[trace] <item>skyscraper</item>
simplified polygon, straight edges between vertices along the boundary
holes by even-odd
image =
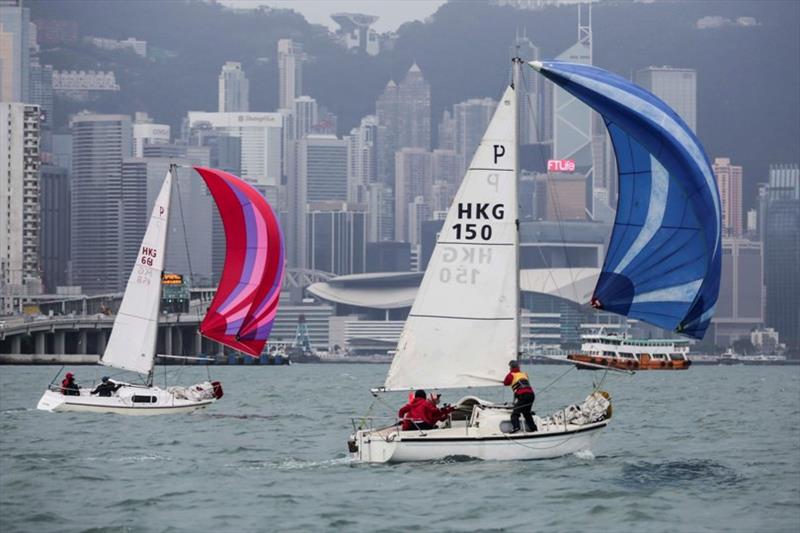
[[[431,145],[431,92],[430,85],[425,79],[418,65],[414,63],[398,86],[398,148],[411,147],[417,147],[429,150]]]
[[[214,113],[190,111],[188,115],[189,127],[192,131],[198,128],[215,130],[222,134],[240,139],[241,145],[241,176],[251,178],[260,185],[276,185],[281,182],[282,170],[283,114],[253,112],[247,113]]]
[[[132,128],[130,116],[124,115],[79,114],[73,118],[71,124],[73,136],[71,238],[73,283],[81,286],[86,293],[116,292],[122,290],[130,271],[130,265],[124,265],[123,226],[122,219],[123,205],[122,160],[132,154]]]
[[[292,105],[294,121],[294,131],[295,139],[301,139],[311,133],[313,127],[318,123],[318,108],[317,101],[313,98],[306,95],[296,97]]]
[[[305,57],[302,51],[302,46],[298,43],[293,42],[291,39],[279,39],[277,47],[279,74],[279,108],[286,109],[292,109],[295,98],[303,94],[303,86],[302,63]]]
[[[307,203],[331,200],[346,202],[348,189],[347,156],[347,141],[339,139],[332,135],[310,135],[304,138],[294,141],[289,173],[289,216],[287,236],[287,259],[290,265],[300,268],[308,268],[306,240],[307,232],[306,225]]]
[[[763,325],[764,319],[764,300],[762,243],[735,237],[724,237],[722,244],[722,270],[720,291],[713,318],[715,343],[719,345],[727,345],[738,339],[749,338],[750,331]]]
[[[713,170],[719,188],[722,210],[722,227],[724,236],[737,237],[742,236],[742,166],[731,165],[729,158],[714,158]]]
[[[394,237],[394,200],[392,187],[380,182],[369,184],[367,193],[368,215],[368,242],[376,242],[393,241]]]
[[[781,340],[795,356],[800,355],[800,279],[797,272],[800,261],[800,193],[800,167],[796,164],[791,165],[774,165],[770,167],[769,182],[766,188],[764,212],[764,237],[765,257],[764,280],[766,287],[766,325],[775,329],[779,332]]]
[[[422,148],[401,148],[396,154],[395,185],[394,189],[395,197],[395,241],[412,242],[409,227],[409,206],[414,203],[416,197],[430,198],[432,193],[432,153]]]
[[[0,103],[0,158],[0,169],[4,170],[0,182],[0,284],[4,289],[0,294],[0,313],[11,312],[12,294],[34,291],[38,292],[40,287],[39,262],[40,213],[39,194],[40,167],[39,146],[39,107],[20,103]]]
[[[519,144],[528,144],[541,142],[538,128],[541,117],[541,93],[541,86],[544,80],[542,76],[531,75],[527,72],[520,78],[520,90],[518,94],[519,108]],[[539,48],[535,46],[527,36],[525,29],[521,36],[518,31],[515,40],[510,49],[510,57],[519,57],[526,61],[540,60]]]
[[[574,160],[575,172],[585,176],[587,182],[585,190],[585,207],[593,214],[594,194],[593,190],[594,180],[593,166],[594,162],[592,146],[593,135],[592,112],[589,107],[563,89],[556,87],[553,91],[553,159]],[[583,20],[583,7],[579,6],[578,41],[559,55],[556,59],[587,65],[592,65],[592,47],[591,6],[589,6],[588,20]]]
[[[218,81],[218,112],[245,112],[249,111],[249,82],[239,62],[226,62],[223,66]]]
[[[40,228],[39,251],[43,285],[47,293],[55,293],[58,286],[69,284],[68,269],[70,254],[70,201],[69,174],[66,168],[52,165],[42,165],[40,176]]]
[[[650,66],[637,72],[635,78],[636,83],[656,95],[674,109],[692,130],[696,132],[697,100],[697,74],[694,69]]]
[[[362,209],[350,206],[345,202],[328,201],[330,202],[310,202],[307,211],[307,248],[308,268],[340,275],[364,273],[366,265],[366,252],[367,232],[366,215]]]
[[[136,112],[133,125],[133,138],[134,146],[133,153],[135,157],[143,157],[144,153],[144,146],[154,144],[169,144],[171,136],[171,129],[169,125],[165,124],[156,124],[146,113],[140,112]]]
[[[453,116],[455,123],[455,151],[460,157],[461,169],[467,169],[489,123],[497,105],[496,101],[490,98],[472,99],[453,105]]]
[[[29,76],[30,42],[29,34],[30,28],[30,9],[22,7],[20,0],[3,0],[0,4],[0,102],[29,102]]]
[[[373,115],[369,115],[361,119],[359,127],[352,129],[348,138],[348,201],[352,203],[367,203],[367,189],[370,184],[377,181],[377,147],[378,127],[377,118]]]
[[[399,138],[398,133],[399,124],[398,91],[397,83],[390,79],[376,102],[376,116],[381,129],[379,141],[378,160],[378,175],[380,180],[387,184],[394,185],[394,154],[398,147]]]

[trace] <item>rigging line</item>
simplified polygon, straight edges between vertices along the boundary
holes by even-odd
[[[539,390],[540,394],[548,389],[554,384],[570,372],[578,368],[574,365],[570,365],[568,369],[553,380],[544,387],[540,389]]]
[[[186,227],[183,207],[182,206],[182,196],[180,188],[180,180],[178,176],[177,165],[171,163],[171,171],[174,171],[174,182],[175,180],[177,190],[180,216],[184,242],[189,273],[189,283],[190,287],[194,285],[193,280],[193,270],[191,262],[191,256],[189,250],[188,236],[186,232]]]

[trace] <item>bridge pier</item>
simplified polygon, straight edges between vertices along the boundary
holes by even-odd
[[[78,354],[85,355],[87,351],[88,338],[87,331],[83,329],[80,329],[78,337],[79,335],[77,346],[77,350]]]
[[[35,354],[40,355],[44,355],[46,350],[46,332],[39,332],[35,334]]]
[[[195,331],[194,338],[194,356],[198,356],[202,354],[203,353],[202,348],[202,338],[197,331],[196,333]]]
[[[64,330],[57,330],[54,334],[54,353],[58,355],[62,355],[66,353],[66,344],[65,339],[66,335]]]
[[[10,337],[11,339],[11,354],[21,354],[21,345],[22,335],[14,335]]]
[[[174,355],[173,349],[172,342],[172,326],[164,326],[164,346],[166,355]]]
[[[174,353],[177,355],[183,355],[183,332],[179,325],[175,327],[176,333],[175,337],[176,343],[176,350]]]
[[[106,335],[104,330],[97,331],[97,347],[98,353],[102,356],[105,351],[106,345]]]

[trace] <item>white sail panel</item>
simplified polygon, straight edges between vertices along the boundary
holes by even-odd
[[[418,388],[448,388],[498,385],[506,373],[508,360],[516,358],[518,342],[518,277],[516,93],[510,86],[502,98],[451,206],[400,339],[397,352],[385,382],[385,388],[391,390]]]
[[[168,171],[156,201],[132,271],[105,351],[100,362],[104,365],[145,374],[152,370],[156,343],[161,292],[161,277],[164,261],[172,178]]]

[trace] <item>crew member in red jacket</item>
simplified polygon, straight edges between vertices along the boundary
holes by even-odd
[[[504,380],[504,385],[511,387],[514,394],[514,407],[512,412],[511,419],[513,429],[512,432],[516,432],[520,430],[520,414],[525,418],[527,432],[537,431],[537,427],[533,419],[531,410],[535,399],[535,394],[532,386],[529,380],[527,373],[521,371],[518,361],[513,360],[509,362],[510,370]]]
[[[442,409],[437,408],[438,399],[438,395],[432,396],[430,400],[427,399],[425,391],[420,389],[416,391],[413,398],[399,410],[398,417],[402,419],[402,431],[417,430],[429,430],[435,428],[437,422],[445,419],[453,409],[448,408]]]
[[[62,380],[61,391],[63,395],[70,395],[79,396],[80,392],[78,384],[75,382],[73,373],[67,372],[64,379]]]

